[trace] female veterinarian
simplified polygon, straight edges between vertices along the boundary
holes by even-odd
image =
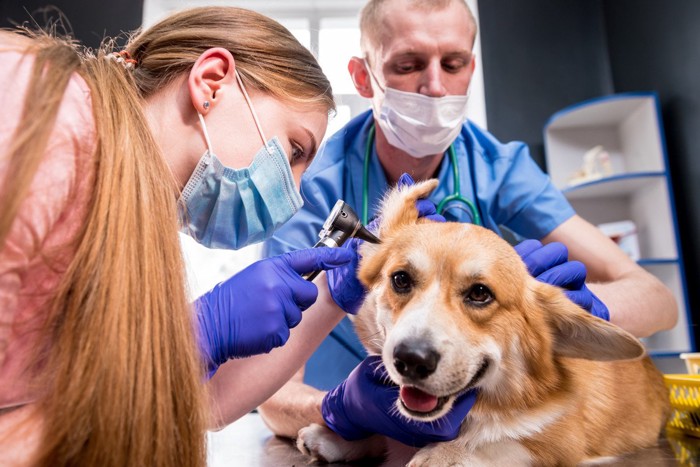
[[[307,249],[257,262],[208,292],[192,305],[187,302],[178,228],[205,245],[220,248],[237,248],[266,238],[301,207],[297,185],[324,134],[333,103],[330,85],[312,55],[275,21],[246,10],[224,7],[195,9],[176,14],[133,37],[123,52],[89,52],[52,37],[0,32],[0,99],[4,113],[0,123],[0,388],[0,464],[135,466],[205,465],[205,428],[216,418],[211,399],[224,398],[240,417],[274,393],[298,368],[339,319],[331,314],[314,312],[319,305],[351,310],[363,293],[355,277],[356,254],[350,249]],[[204,382],[224,363],[229,367],[226,393],[208,396]],[[312,284],[302,274],[319,269],[330,271]],[[355,395],[364,406],[373,406],[375,396]]]

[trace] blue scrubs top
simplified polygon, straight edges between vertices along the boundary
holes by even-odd
[[[454,143],[461,187],[461,195],[471,200],[477,208],[484,226],[500,234],[503,225],[519,237],[541,239],[574,214],[573,208],[532,159],[526,145],[520,142],[500,143],[494,137],[471,122],[466,122]],[[264,244],[264,256],[271,256],[298,249],[311,247],[318,239],[318,233],[336,201],[342,198],[362,217],[363,171],[368,134],[373,122],[371,110],[358,116],[327,140],[302,178],[301,191],[304,201],[302,209]],[[349,319],[345,318],[325,340],[306,364],[304,382],[320,389],[330,389],[339,384],[366,355],[353,330]],[[371,156],[368,184],[369,206],[368,219],[375,217],[385,192],[390,188],[373,146]],[[439,185],[429,197],[437,205],[445,197],[455,192],[450,157],[444,157],[438,172]],[[452,209],[444,215],[449,221],[472,222],[469,210]]]

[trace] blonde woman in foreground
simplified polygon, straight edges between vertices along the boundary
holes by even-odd
[[[201,466],[206,463],[205,430],[217,418],[204,383],[225,362],[236,380],[227,385],[227,393],[210,398],[228,397],[228,418],[244,415],[276,391],[292,375],[342,316],[346,305],[338,291],[348,277],[354,285],[356,254],[350,249],[301,250],[253,264],[191,304],[187,302],[178,228],[205,245],[218,248],[236,248],[265,239],[302,205],[297,187],[325,132],[329,113],[334,109],[331,88],[313,56],[280,24],[248,10],[224,7],[194,9],[179,13],[134,36],[122,53],[104,49],[92,54],[70,43],[49,36],[0,32],[0,206],[0,465]],[[332,276],[320,275],[315,284],[301,278],[307,271],[335,269]],[[315,313],[318,304],[335,307],[333,312]]]

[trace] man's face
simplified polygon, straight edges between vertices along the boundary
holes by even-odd
[[[464,6],[458,2],[453,2],[444,9],[433,11],[408,7],[403,1],[397,0],[385,5],[382,24],[378,39],[377,50],[370,54],[371,65],[381,85],[403,91],[418,93],[432,97],[441,97],[447,95],[462,95],[466,94],[474,69],[472,50],[473,46],[474,26]]]

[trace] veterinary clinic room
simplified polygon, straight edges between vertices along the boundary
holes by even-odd
[[[309,465],[411,467],[699,466],[700,462],[700,243],[700,72],[700,0],[1,0],[0,5],[0,405],[0,466],[300,467]]]

